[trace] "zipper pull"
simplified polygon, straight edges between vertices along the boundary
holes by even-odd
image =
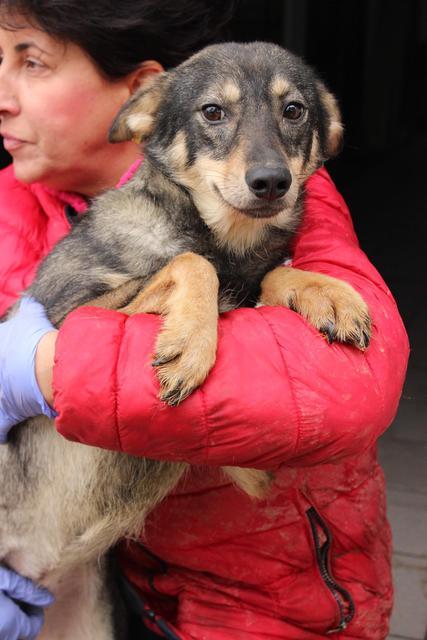
[[[345,630],[347,628],[347,624],[344,620],[338,627],[327,631],[326,634],[327,635],[338,633]]]

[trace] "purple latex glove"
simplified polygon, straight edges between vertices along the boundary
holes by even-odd
[[[55,598],[45,589],[37,586],[30,580],[4,567],[0,567],[0,640],[33,640],[38,636],[44,621],[43,607],[51,605]]]
[[[46,402],[37,383],[35,373],[35,356],[38,343],[43,336],[54,329],[47,317],[44,307],[39,303],[30,297],[26,297],[21,300],[19,308],[12,317],[0,324],[0,443],[6,443],[8,432],[12,426],[28,418],[43,414],[49,417],[55,417],[56,413]]]

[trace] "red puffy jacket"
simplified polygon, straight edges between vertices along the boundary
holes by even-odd
[[[142,543],[124,543],[121,553],[123,568],[148,605],[166,620],[169,631],[179,638],[205,640],[258,639],[313,640],[337,629],[337,638],[384,640],[392,602],[390,570],[390,533],[385,512],[384,478],[376,457],[376,440],[394,418],[409,356],[407,338],[391,293],[359,247],[346,206],[325,170],[319,170],[308,182],[304,224],[294,244],[294,266],[333,275],[352,284],[368,303],[373,319],[373,340],[365,354],[350,347],[328,343],[295,312],[281,308],[242,309],[225,314],[220,318],[218,361],[205,384],[179,407],[169,408],[157,400],[158,384],[149,363],[160,318],[150,315],[127,317],[107,310],[82,308],[70,314],[59,333],[54,378],[57,427],[66,438],[156,459],[184,460],[195,465],[177,489],[150,515]],[[0,315],[33,277],[37,264],[57,240],[70,230],[63,206],[70,204],[82,211],[86,204],[76,197],[18,183],[9,167],[0,174],[0,223],[2,229],[0,259]],[[251,500],[233,487],[221,473],[219,465],[251,466],[275,471],[275,484],[266,501]]]

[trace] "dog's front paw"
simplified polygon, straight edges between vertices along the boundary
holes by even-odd
[[[325,275],[280,267],[266,276],[263,282],[261,300],[263,304],[283,305],[297,312],[305,318],[323,334],[330,343],[336,341],[353,345],[361,350],[365,350],[369,345],[371,334],[371,322],[368,307],[360,295],[347,283]]]
[[[294,295],[290,297],[289,306],[303,316],[321,332],[327,339],[331,343],[335,341],[350,344],[364,351],[369,345],[371,333],[371,323],[368,308],[360,295],[347,283],[329,278],[327,282],[317,281],[309,284],[301,291],[296,291]]]
[[[317,299],[303,302],[302,314],[323,333],[330,343],[336,341],[353,345],[363,351],[369,346],[371,335],[371,322],[367,306],[359,294],[350,287],[349,291],[339,286],[334,286],[316,292]]]
[[[175,323],[170,315],[162,332],[158,335],[155,354],[152,366],[156,368],[157,374],[160,384],[160,399],[170,405],[175,406],[181,402],[203,383],[215,362],[217,342],[217,325],[197,326],[192,321]]]

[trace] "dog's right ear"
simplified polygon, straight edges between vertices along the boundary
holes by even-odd
[[[132,140],[137,143],[141,143],[144,139],[148,137],[152,131],[154,121],[154,117],[158,109],[164,94],[167,74],[161,73],[154,76],[148,86],[146,85],[133,94],[120,110],[114,120],[109,132],[109,141],[112,143],[128,141]]]

